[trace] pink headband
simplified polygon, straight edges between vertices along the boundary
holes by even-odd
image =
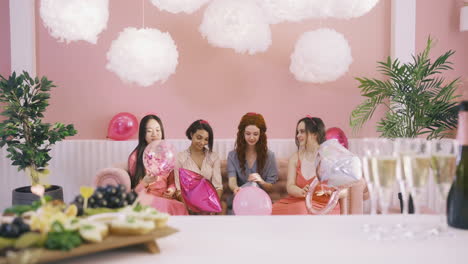
[[[202,124],[210,125],[209,124],[206,120],[205,120],[201,119],[200,122]]]
[[[245,115],[252,116],[258,115],[258,113],[254,112],[249,112]]]
[[[310,115],[306,115],[306,118],[312,119],[314,118]]]

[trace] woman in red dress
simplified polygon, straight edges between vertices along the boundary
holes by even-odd
[[[322,120],[319,118],[308,116],[298,120],[296,131],[296,144],[299,150],[291,156],[289,160],[287,182],[287,189],[288,197],[282,199],[273,204],[272,215],[302,215],[309,214],[305,201],[309,186],[316,176],[315,160],[319,145],[325,141],[325,126]],[[318,209],[325,207],[331,196],[325,192],[316,192],[313,196],[312,201],[312,205]],[[338,203],[335,208],[328,213],[330,214],[340,214],[340,207]],[[321,190],[320,186],[315,190]]]

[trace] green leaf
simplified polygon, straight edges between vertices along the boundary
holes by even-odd
[[[384,75],[384,79],[371,79],[364,77],[355,78],[360,84],[361,94],[366,99],[352,111],[350,117],[350,124],[355,134],[366,122],[371,119],[376,109],[383,105],[389,110],[377,124],[377,131],[384,137],[392,138],[399,137],[416,137],[422,135],[426,135],[428,139],[443,137],[450,134],[450,130],[457,126],[457,104],[455,100],[460,96],[454,94],[459,84],[459,78],[447,83],[443,75],[443,71],[452,70],[453,63],[448,60],[455,52],[450,50],[441,55],[432,62],[430,58],[430,51],[433,45],[433,39],[429,37],[424,51],[414,56],[412,62],[404,63],[390,57],[383,61],[377,63],[377,70]]]
[[[49,154],[50,150],[50,146],[64,139],[68,136],[76,135],[76,131],[72,125],[59,124],[58,126],[42,122],[50,97],[50,93],[51,88],[56,87],[53,82],[44,77],[31,77],[28,72],[23,72],[19,75],[14,72],[7,78],[0,76],[0,100],[3,104],[1,114],[7,118],[0,123],[0,147],[6,146],[7,153],[7,158],[11,159],[13,165],[18,167],[18,170],[22,170],[28,167],[39,168],[46,167],[51,158]]]

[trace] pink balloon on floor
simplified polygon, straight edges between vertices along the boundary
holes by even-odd
[[[108,133],[107,137],[116,140],[126,140],[133,136],[138,130],[138,120],[132,113],[122,112],[117,114],[113,117],[109,123],[108,129]]]
[[[344,131],[337,127],[333,127],[326,130],[326,138],[327,140],[332,139],[337,139],[341,145],[348,149],[348,140],[344,132]]]
[[[234,198],[233,205],[234,215],[271,215],[272,209],[272,203],[271,199],[267,193],[261,189],[257,187],[253,186],[250,186],[241,188]]]

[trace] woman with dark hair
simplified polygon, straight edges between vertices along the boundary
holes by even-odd
[[[256,182],[263,189],[268,192],[271,192],[273,185],[277,180],[278,176],[278,171],[274,153],[268,149],[266,131],[267,129],[265,121],[262,115],[257,113],[247,113],[242,118],[238,126],[237,136],[234,150],[229,152],[227,162],[227,169],[229,180],[229,187],[236,195],[241,186],[249,182]]]
[[[138,144],[129,156],[128,161],[128,166],[131,182],[131,188],[138,192],[143,191],[153,196],[148,203],[150,205],[162,212],[168,213],[172,215],[186,215],[187,213],[184,204],[174,200],[176,190],[173,170],[169,175],[159,175],[157,176],[148,174],[143,163],[143,153],[145,149],[151,142],[164,139],[165,138],[163,125],[161,119],[155,115],[151,114],[144,116],[140,122]]]
[[[200,119],[193,122],[186,131],[186,135],[189,140],[191,140],[191,144],[188,149],[177,154],[175,169],[174,168],[178,200],[181,199],[180,193],[179,168],[183,168],[198,173],[211,182],[217,191],[219,198],[222,195],[223,189],[220,166],[220,160],[218,154],[212,151],[214,138],[212,128],[208,122]]]
[[[305,198],[308,192],[309,186],[316,176],[315,159],[320,145],[326,140],[325,135],[326,132],[324,122],[319,118],[307,116],[298,121],[296,128],[296,133],[295,142],[299,150],[291,156],[289,160],[287,182],[286,188],[289,196],[280,200],[273,204],[272,215],[298,215],[309,214],[305,202]],[[325,192],[317,194],[314,194],[312,200],[313,207],[322,208],[329,202],[330,195]],[[338,204],[329,214],[340,214],[340,208]]]
[[[157,115],[149,114],[142,118],[139,125],[138,141],[138,145],[132,152],[129,156],[128,161],[128,168],[131,180],[131,188],[133,189],[142,181],[147,184],[150,182],[149,176],[146,173],[143,162],[143,153],[147,145],[154,141],[159,140],[165,139],[163,125],[161,120]]]

